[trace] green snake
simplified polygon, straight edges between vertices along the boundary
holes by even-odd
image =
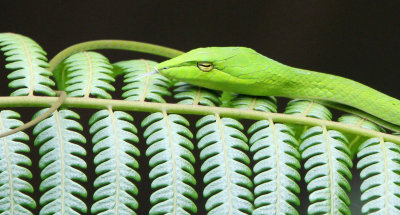
[[[241,47],[209,47],[195,49],[171,59],[158,64],[155,69],[166,77],[211,89],[226,91],[242,94],[257,96],[273,96],[314,100],[323,104],[360,115],[385,127],[391,130],[400,131],[400,101],[360,83],[349,79],[333,75],[296,68],[283,64],[264,56],[249,48]]]

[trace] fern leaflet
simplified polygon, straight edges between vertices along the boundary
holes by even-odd
[[[276,101],[275,97],[258,97],[243,95],[235,95],[229,103],[229,106],[232,107],[240,109],[254,110],[258,111],[267,112],[273,112],[273,113],[277,112],[277,108]]]
[[[65,71],[63,72],[66,74],[65,89],[69,96],[74,97],[89,97],[90,95],[95,96],[100,98],[111,99],[111,95],[106,91],[115,91],[115,88],[109,83],[115,81],[112,76],[112,66],[109,62],[107,58],[100,54],[95,52],[81,52],[70,56],[63,62]],[[59,79],[57,81],[57,85],[62,85],[65,78],[62,76],[54,76]]]
[[[173,86],[177,87],[173,90],[174,94],[174,98],[181,100],[177,103],[182,104],[199,105],[212,106],[216,106],[220,104],[221,103],[215,91],[200,87],[192,85],[182,82],[178,82]]]
[[[139,138],[135,135],[137,132],[136,128],[132,123],[133,119],[131,115],[121,111],[114,112],[111,109],[107,110],[101,110],[95,113],[91,118],[89,122],[91,126],[90,133],[94,135],[92,141],[94,145],[93,150],[96,155],[94,159],[98,176],[94,183],[96,190],[93,197],[95,201],[90,211],[95,214],[136,214],[135,211],[138,207],[138,203],[134,197],[138,194],[138,189],[132,181],[140,181],[140,176],[137,170],[139,165],[135,157],[139,156],[141,152],[131,143],[137,143]]]
[[[307,171],[304,180],[308,184],[307,188],[310,193],[309,198],[311,204],[308,209],[308,214],[351,214],[348,206],[351,202],[346,193],[350,191],[350,186],[347,179],[351,179],[352,175],[349,169],[352,167],[352,164],[346,138],[339,132],[332,130],[329,131],[324,127],[313,127],[306,131],[302,136],[302,142],[299,148],[301,152],[302,159],[305,160],[304,167]]]
[[[300,154],[297,149],[298,144],[291,131],[286,125],[273,123],[272,121],[263,120],[255,123],[249,128],[249,133],[252,134],[250,141],[251,146],[250,150],[254,155],[254,160],[256,163],[253,169],[256,175],[254,179],[255,188],[254,193],[256,197],[254,204],[256,208],[252,214],[299,214],[293,206],[294,205],[298,206],[301,203],[296,195],[300,192],[300,188],[296,183],[301,177],[298,171],[300,168],[300,161],[299,163]]]
[[[55,111],[52,116],[38,123],[33,130],[33,134],[37,136],[34,142],[35,146],[40,146],[39,153],[41,157],[39,162],[39,166],[42,170],[41,175],[42,181],[40,185],[40,191],[44,192],[40,199],[40,204],[44,207],[40,210],[40,214],[52,214],[56,213],[69,214],[74,214],[85,213],[87,210],[86,204],[78,197],[85,198],[87,195],[86,189],[78,182],[86,182],[87,178],[81,170],[86,169],[86,162],[80,157],[86,155],[85,149],[79,145],[86,142],[85,138],[78,132],[82,130],[82,126],[77,122],[79,115],[72,111],[68,110],[62,110],[60,111]],[[46,109],[38,112],[35,116],[42,114]]]
[[[360,127],[376,131],[382,131],[382,128],[372,122],[369,121],[365,119],[355,115],[353,115],[347,114],[342,116],[337,120],[340,122],[346,124],[354,125]],[[345,133],[344,134],[349,143],[349,147],[348,147],[351,153],[351,158],[353,158],[355,153],[357,153],[357,148],[369,138],[361,136]]]
[[[45,68],[50,67],[47,62],[46,53],[38,44],[31,39],[22,35],[11,33],[0,33],[0,47],[6,57],[7,55],[6,61],[10,63],[6,64],[6,68],[15,70],[6,77],[12,81],[9,83],[9,87],[17,89],[10,96],[24,96],[28,95],[31,96],[35,93],[39,93],[50,96],[54,96],[55,92],[49,86],[54,86],[54,82],[48,77],[53,74]]]
[[[272,120],[261,120],[250,126],[248,133],[252,135],[249,142],[251,146],[250,150],[254,155],[253,159],[256,163],[253,170],[256,175],[254,178],[254,183],[256,186],[254,192],[256,198],[254,202],[255,209],[252,214],[299,214],[293,206],[299,205],[300,201],[296,195],[301,190],[295,181],[300,179],[300,175],[298,171],[300,164],[299,162],[300,154],[297,149],[299,145],[293,136],[293,132],[286,125],[274,123]],[[230,106],[236,108],[261,111],[266,112],[277,112],[276,98],[272,97],[254,97],[243,95],[236,95],[230,103]]]
[[[151,74],[153,75],[145,74],[151,72],[153,68],[157,63],[153,61],[147,60],[130,60],[128,61],[123,61],[113,64],[118,69],[124,70],[124,80],[125,86],[121,89],[125,92],[121,95],[125,100],[132,101],[143,101],[166,102],[161,96],[168,96],[172,94],[168,90],[171,84],[170,80],[159,74]]]
[[[199,139],[198,146],[201,150],[200,157],[203,161],[201,171],[206,173],[203,180],[207,186],[203,192],[204,197],[207,198],[206,209],[211,214],[250,214],[253,210],[253,195],[251,191],[252,187],[252,182],[249,177],[253,174],[249,166],[250,158],[244,153],[249,150],[246,137],[241,131],[243,128],[239,122],[233,119],[227,118],[221,119],[217,114],[204,117],[197,122],[196,127],[200,128],[197,133],[196,138]]]
[[[399,214],[400,210],[398,203],[400,200],[400,145],[389,142],[385,142],[380,138],[372,138],[363,143],[360,147],[357,155],[360,160],[357,164],[357,168],[361,170],[360,176],[363,181],[360,188],[362,193],[361,200],[365,202],[362,208],[362,214]]]
[[[193,138],[192,134],[187,127],[189,124],[187,120],[181,116],[174,114],[167,115],[164,111],[163,113],[154,113],[149,116],[142,122],[142,126],[147,127],[143,135],[146,139],[146,143],[149,145],[145,155],[151,157],[149,164],[152,169],[149,176],[152,181],[151,188],[157,190],[150,196],[150,201],[153,206],[148,214],[188,214],[197,212],[197,208],[193,201],[199,197],[193,186],[197,183],[194,177],[194,171],[193,164],[195,161],[192,152],[194,146],[188,138]]]
[[[320,119],[327,120],[331,120],[332,118],[332,113],[324,106],[313,101],[305,100],[291,100],[287,105],[285,110],[284,112],[285,114],[298,115],[306,117],[310,117]],[[293,131],[297,140],[300,140],[301,135],[308,129],[309,129],[309,126],[291,124],[287,124]]]
[[[0,198],[0,215],[9,214],[33,214],[30,210],[36,208],[36,203],[28,194],[33,194],[33,188],[31,184],[24,179],[32,179],[32,174],[26,167],[31,165],[31,160],[23,154],[30,151],[29,146],[25,142],[29,140],[29,136],[22,132],[20,132],[1,138],[0,139]],[[22,125],[23,123],[17,119],[21,116],[17,113],[9,110],[4,110],[0,112],[0,132],[2,133]]]

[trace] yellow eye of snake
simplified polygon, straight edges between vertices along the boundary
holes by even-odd
[[[197,62],[197,66],[201,71],[206,72],[208,72],[212,70],[213,68],[213,64],[212,64],[208,62],[199,62],[198,64]]]

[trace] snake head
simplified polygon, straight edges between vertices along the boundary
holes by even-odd
[[[257,81],[257,78],[262,74],[257,72],[259,69],[260,64],[258,60],[265,57],[261,55],[252,49],[243,47],[209,47],[207,48],[197,48],[179,56],[161,63],[156,66],[155,69],[165,76],[169,78],[212,89],[229,91],[243,93],[242,91],[248,89],[250,85]]]

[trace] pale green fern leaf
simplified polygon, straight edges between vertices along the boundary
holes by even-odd
[[[316,118],[319,119],[330,120],[332,119],[332,115],[326,107],[313,101],[305,100],[291,100],[287,105],[285,112],[286,114],[299,115],[303,116]]]
[[[284,112],[286,114],[288,114],[300,116],[309,117],[326,120],[331,120],[332,118],[332,113],[324,106],[320,104],[313,101],[305,100],[291,100],[287,105]],[[308,129],[311,127],[302,125],[294,124],[287,124],[293,131],[297,140],[300,140],[301,135]]]
[[[154,66],[158,64],[157,62],[141,59],[143,60],[135,60],[123,61],[113,64],[117,69],[122,69],[124,72],[124,82],[125,84],[122,89],[125,92],[121,95],[125,100],[132,101],[145,101],[162,102],[166,102],[161,96],[168,96],[172,94],[168,90],[171,84],[171,81],[158,73],[149,75],[148,73],[153,71]]]
[[[254,110],[258,111],[267,112],[273,112],[273,113],[277,112],[277,100],[273,97],[259,97],[243,95],[235,95],[231,101],[229,102],[229,106],[232,107],[240,109]]]
[[[246,153],[249,149],[246,136],[242,133],[243,127],[238,121],[228,118],[220,118],[219,115],[210,115],[204,117],[197,122],[196,127],[200,128],[197,133],[196,138],[199,139],[198,146],[201,150],[200,157],[203,161],[201,171],[205,173],[203,180],[206,185],[203,194],[207,201],[205,207],[209,214],[250,214],[253,210],[253,194],[251,191],[253,187],[251,179],[252,172],[249,166],[250,160]]]
[[[17,89],[10,96],[21,96],[32,95],[36,93],[52,96],[56,94],[49,86],[54,86],[54,82],[48,77],[53,74],[45,68],[50,67],[47,62],[46,53],[38,44],[31,39],[22,35],[11,33],[0,33],[0,46],[6,57],[6,61],[9,62],[5,67],[14,71],[7,76],[11,81],[9,87]]]
[[[75,214],[86,213],[87,207],[81,198],[86,198],[87,194],[86,189],[78,183],[87,181],[86,175],[81,171],[86,168],[86,163],[81,157],[86,155],[85,149],[79,145],[86,142],[85,138],[78,132],[82,131],[82,126],[77,122],[79,115],[72,111],[67,110],[56,111],[48,118],[37,124],[33,130],[33,134],[37,135],[34,142],[35,146],[40,146],[39,153],[40,157],[39,166],[42,169],[41,176],[42,181],[40,185],[40,190],[43,194],[40,199],[40,203],[42,207],[39,214]],[[35,117],[43,113],[47,109],[44,109],[35,114]]]
[[[31,210],[36,208],[36,204],[30,195],[33,193],[33,187],[26,179],[32,179],[32,174],[26,167],[31,165],[31,160],[23,153],[27,153],[31,150],[26,143],[30,138],[23,132],[19,132],[5,137],[0,138],[0,215],[11,214],[32,214]],[[0,111],[0,133],[6,132],[23,124],[19,119],[20,115],[14,111],[6,110]]]
[[[154,113],[144,119],[141,126],[147,127],[143,135],[146,139],[147,146],[146,155],[151,158],[149,164],[151,168],[149,176],[152,181],[151,187],[155,190],[151,195],[150,200],[152,207],[149,214],[192,214],[197,212],[197,208],[193,201],[199,197],[193,186],[197,183],[194,177],[194,171],[193,164],[195,161],[192,151],[194,147],[192,143],[189,139],[193,138],[192,133],[188,130],[189,123],[184,117],[174,114],[168,114],[164,113]]]
[[[112,76],[112,66],[109,62],[107,58],[100,54],[95,52],[81,52],[70,56],[64,61],[64,65],[66,77],[65,82],[65,89],[70,97],[86,97],[93,96],[106,99],[111,99],[111,95],[107,92],[109,91],[113,92],[116,89],[109,83],[115,81]],[[57,80],[58,86],[59,84],[63,80]],[[57,76],[59,79],[63,76]]]
[[[372,122],[358,116],[354,115],[347,114],[342,116],[338,119],[338,123],[339,122],[346,124],[352,125],[363,128],[368,129],[375,131],[384,131],[380,127]],[[356,135],[349,133],[344,133],[345,136],[349,143],[349,148],[351,153],[351,158],[353,158],[355,153],[357,152],[358,147],[368,139],[369,138],[357,135]]]
[[[133,182],[140,181],[140,176],[137,170],[139,165],[135,157],[140,155],[139,150],[132,144],[138,142],[138,138],[135,134],[137,133],[136,127],[132,124],[133,118],[127,113],[120,111],[113,112],[110,108],[109,110],[101,110],[95,113],[89,120],[90,128],[90,133],[94,135],[92,141],[94,145],[93,150],[95,154],[94,163],[96,166],[96,173],[98,176],[94,182],[94,186],[96,190],[93,196],[95,202],[90,209],[93,214],[136,214],[135,210],[139,207],[138,203],[134,196],[138,195],[138,188]]]
[[[177,87],[173,90],[174,94],[174,98],[179,100],[181,100],[177,103],[182,104],[196,105],[215,106],[221,104],[217,95],[216,91],[211,90],[181,82],[177,82],[174,86]]]
[[[361,199],[365,203],[362,207],[362,214],[400,214],[400,208],[399,204],[400,200],[400,145],[390,142],[386,142],[379,138],[373,138],[368,140],[361,145],[357,154],[359,161],[357,164],[357,168],[361,170],[360,176],[363,181],[360,188],[362,193]]]
[[[301,177],[299,173],[300,165],[300,154],[297,149],[298,143],[294,136],[293,132],[286,125],[273,123],[272,121],[263,120],[255,123],[250,127],[248,132],[252,135],[249,142],[251,146],[250,150],[254,155],[254,160],[256,163],[253,170],[256,175],[254,179],[255,188],[254,193],[256,197],[254,203],[255,209],[252,215],[275,214],[299,214],[294,206],[297,206],[301,203],[296,195],[301,191],[296,181],[299,181]]]
[[[300,175],[298,171],[300,167],[299,159],[301,154],[298,151],[298,142],[293,136],[293,132],[286,125],[273,123],[273,121],[262,120],[255,123],[250,127],[248,132],[252,135],[249,142],[251,146],[250,150],[254,155],[253,159],[256,163],[253,170],[256,175],[254,179],[255,188],[254,193],[256,197],[254,203],[255,209],[252,214],[299,214],[294,206],[297,206],[301,203],[296,195],[299,193],[300,189],[296,181],[300,180]],[[236,108],[261,111],[266,112],[277,112],[276,98],[272,97],[254,97],[242,95],[237,95],[230,102],[230,106]]]
[[[349,206],[350,200],[346,192],[350,192],[350,186],[348,181],[352,176],[350,170],[352,164],[346,138],[339,132],[332,130],[328,130],[324,127],[312,127],[302,135],[302,142],[299,148],[301,152],[302,159],[305,161],[304,166],[307,172],[304,179],[307,184],[307,189],[310,193],[309,197],[310,203],[308,210],[308,214],[350,214]]]

